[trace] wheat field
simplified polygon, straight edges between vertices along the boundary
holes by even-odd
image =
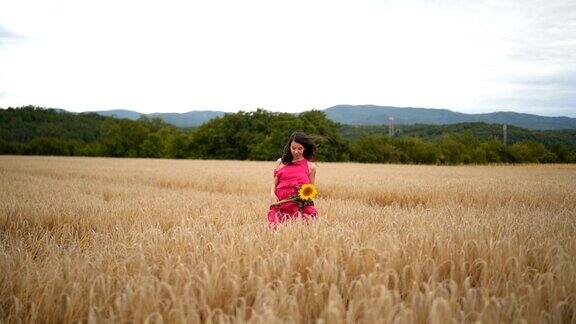
[[[0,156],[0,323],[124,322],[211,323],[393,323],[470,323],[480,321],[486,323],[576,323],[576,165],[470,166],[447,167],[435,166],[373,165],[350,163],[319,163],[316,183],[320,193],[316,204],[321,216],[314,223],[290,222],[274,230],[267,227],[266,214],[272,177],[273,162]]]

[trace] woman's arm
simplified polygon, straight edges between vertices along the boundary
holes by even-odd
[[[278,198],[275,193],[275,189],[277,184],[277,179],[278,178],[274,177],[274,181],[271,188],[271,192],[270,195],[272,203],[277,202],[278,200]]]
[[[275,190],[278,183],[278,179],[275,175],[274,178],[274,180],[272,185],[270,195],[272,203],[276,202],[278,201],[278,197],[276,195]],[[274,170],[275,170],[279,167],[281,163],[281,159],[276,160],[276,164]]]
[[[315,183],[316,169],[317,167],[315,163],[309,162],[309,175],[310,183],[313,184]]]

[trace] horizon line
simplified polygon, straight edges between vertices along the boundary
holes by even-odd
[[[194,109],[183,112],[157,112],[143,113],[139,111],[125,108],[121,108],[101,110],[84,110],[79,112],[71,111],[65,108],[51,107],[28,104],[28,105],[0,107],[0,109],[7,109],[11,108],[16,109],[30,106],[47,109],[55,109],[62,110],[73,113],[92,113],[116,111],[124,111],[137,113],[142,115],[159,114],[184,114],[192,112],[215,112],[227,114],[229,113],[250,112],[260,110],[271,112],[296,114],[311,111],[324,111],[332,108],[344,106],[357,107],[365,107],[370,106],[376,108],[387,108],[410,109],[441,110],[446,110],[455,113],[467,115],[482,115],[498,113],[513,113],[543,117],[558,118],[576,118],[576,115],[573,117],[565,115],[557,115],[553,116],[547,115],[541,115],[533,113],[521,112],[510,110],[497,110],[489,112],[479,112],[477,113],[463,112],[446,108],[415,107],[411,106],[394,106],[370,104],[341,104],[322,109],[316,108],[293,112],[280,111],[276,111],[260,107],[249,109],[239,109],[235,111],[216,110],[208,109],[196,110]]]

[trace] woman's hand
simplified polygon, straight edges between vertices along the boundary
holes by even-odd
[[[279,200],[277,196],[275,195],[277,194],[271,194],[270,199],[271,197],[271,202],[272,204],[278,202]]]

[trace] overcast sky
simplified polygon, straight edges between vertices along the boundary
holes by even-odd
[[[184,112],[194,110],[215,110],[230,111],[263,109],[292,112],[326,108],[339,104],[368,104],[407,107],[445,108],[466,113],[513,111],[552,116],[576,116],[576,0],[425,1],[421,0],[384,1],[296,0],[284,1],[262,0],[159,1],[83,0],[0,0],[0,108],[30,104],[76,111],[127,109],[143,112]]]

